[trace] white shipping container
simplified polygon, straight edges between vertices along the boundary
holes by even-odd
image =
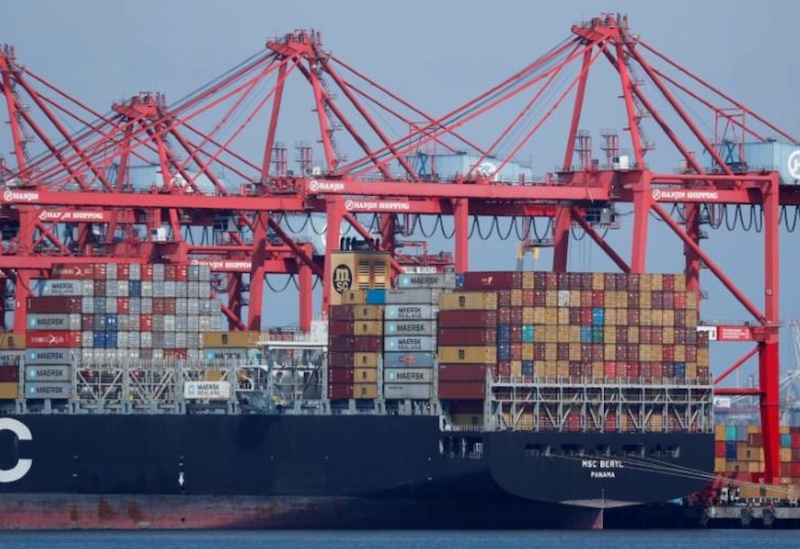
[[[149,298],[153,297],[153,281],[142,281],[141,286],[141,298]]]
[[[187,301],[187,315],[199,315],[199,299],[190,297]]]
[[[198,349],[200,346],[200,334],[198,330],[193,332],[187,332],[187,348],[192,349]]]
[[[230,383],[225,381],[218,381],[214,382],[206,381],[186,381],[184,387],[184,399],[191,399],[216,400],[226,400],[230,398]]]
[[[80,315],[58,314],[30,314],[27,318],[27,326],[29,330],[38,331],[57,331],[80,330]],[[77,323],[74,321],[77,317]]]
[[[386,305],[384,316],[386,320],[428,320],[437,318],[438,308],[432,305],[414,304],[408,304],[404,305]]]
[[[200,285],[199,282],[194,281],[190,281],[187,285],[187,298],[199,298],[199,289]]]
[[[570,302],[570,290],[558,290],[557,295],[557,301],[558,307],[568,307]]]
[[[43,296],[82,296],[83,292],[83,281],[79,280],[71,280],[53,279],[51,280],[35,280],[33,283],[34,292],[38,295]]]
[[[199,302],[199,313],[207,315],[212,313],[215,304],[214,301],[201,299]]]
[[[200,359],[200,352],[198,349],[194,348],[195,349],[189,348],[187,351],[187,360],[190,361],[199,361]]]
[[[25,382],[69,382],[72,378],[72,370],[71,366],[65,365],[34,365],[25,367]]]
[[[141,280],[141,264],[129,264],[129,280]]]
[[[106,289],[104,297],[113,298],[118,297],[118,289],[116,281],[109,280],[106,284]]]
[[[185,299],[188,297],[188,293],[187,282],[183,281],[179,281],[175,283],[175,298],[181,298]]]
[[[130,315],[117,315],[117,329],[120,331],[128,331],[132,329],[130,326]]]
[[[117,290],[117,295],[121,297],[125,297],[129,296],[130,290],[129,281],[125,280],[116,282]]]
[[[163,342],[164,340],[163,347],[166,349],[173,349],[177,348],[176,339],[176,332],[164,332],[163,337]]]
[[[137,314],[129,315],[129,331],[139,331],[141,328],[141,316]]]
[[[400,351],[427,352],[431,352],[436,351],[436,339],[432,337],[418,336],[394,336],[394,337],[384,337],[384,349],[391,352]]]
[[[94,297],[83,297],[82,299],[81,312],[84,314],[94,314]]]
[[[437,288],[432,289],[428,288],[418,288],[416,289],[409,289],[387,290],[385,294],[385,302],[387,305],[398,304],[432,304],[437,303],[442,290]]]
[[[432,385],[419,383],[415,384],[399,384],[391,383],[389,384],[384,384],[383,389],[384,398],[389,399],[417,399],[422,400],[432,398]]]
[[[188,331],[188,317],[184,315],[180,315],[175,317],[175,332],[184,332]]]
[[[84,280],[82,284],[82,296],[86,297],[90,297],[94,295],[94,280]]]
[[[396,277],[396,286],[401,289],[424,288],[455,288],[456,284],[456,280],[455,273],[444,273],[440,274],[401,274]]]
[[[128,336],[129,340],[129,349],[137,349],[140,347],[141,339],[141,334],[137,331],[131,331]]]
[[[164,264],[157,263],[153,265],[153,281],[163,281],[165,277],[165,268]]]
[[[183,349],[188,347],[187,338],[187,334],[184,332],[176,332],[175,336],[176,348]]]
[[[129,345],[129,331],[118,331],[117,334],[117,349],[128,349]]]
[[[148,297],[147,298],[143,297],[141,300],[141,314],[152,314],[152,298]]]
[[[164,318],[164,332],[176,332],[176,315],[164,315],[163,320]]]
[[[141,314],[141,298],[129,298],[129,314],[133,315],[137,315]]]
[[[81,335],[82,347],[85,348],[94,348],[94,340],[93,331],[83,331]]]
[[[65,348],[54,348],[52,349],[28,349],[25,353],[25,357],[26,365],[72,364],[76,350]],[[91,332],[84,332],[83,337],[85,339],[87,333],[91,334]]]
[[[163,352],[163,348],[153,348],[152,351],[152,359],[155,360],[163,360],[164,356]]]
[[[432,336],[436,334],[436,322],[428,320],[402,320],[400,321],[386,321],[384,324],[384,334],[388,336],[412,335],[427,336]]]
[[[166,284],[162,281],[154,281],[152,288],[152,297],[159,298],[163,298],[166,294],[164,284]]]
[[[4,350],[0,352],[0,364],[8,366],[11,365],[18,365],[22,357],[26,357],[26,352],[22,350]]]
[[[117,268],[117,264],[113,263],[107,264],[106,276],[106,280],[108,281],[117,280],[117,275],[118,270]]]
[[[37,383],[25,383],[24,392],[26,398],[37,399],[67,399],[71,398],[71,384],[62,382],[58,383]]]
[[[118,304],[117,299],[112,297],[113,298],[106,299],[106,313],[111,314],[116,314],[117,312],[117,306]]]
[[[140,332],[140,348],[152,348],[152,332]]]
[[[176,300],[176,315],[186,315],[188,310],[187,298],[178,297]]]
[[[402,384],[411,383],[425,383],[430,384],[433,380],[433,372],[432,368],[403,368],[399,369],[393,368],[388,368],[384,370],[384,383],[398,383]]]
[[[163,287],[164,297],[171,298],[176,298],[176,281],[165,281]]]
[[[200,332],[200,317],[194,315],[187,317],[187,330],[185,331],[192,332]]]

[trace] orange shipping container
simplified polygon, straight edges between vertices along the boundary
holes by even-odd
[[[367,353],[359,352],[354,354],[354,368],[377,368],[380,355],[380,353]]]
[[[373,368],[356,368],[354,371],[354,382],[358,384],[359,383],[368,383],[373,384],[377,383],[377,369]]]
[[[16,400],[19,395],[19,387],[18,383],[14,382],[0,382],[0,400]]]
[[[497,292],[455,292],[453,293],[444,293],[440,295],[440,308],[443,310],[492,310],[497,309],[498,303]]]
[[[439,362],[444,363],[473,364],[491,364],[496,363],[497,359],[496,347],[492,346],[476,346],[474,347],[450,346],[439,347],[438,354]]]
[[[353,391],[355,399],[365,399],[372,400],[377,398],[378,391],[377,390],[377,385],[374,383],[354,383],[354,391]]]
[[[364,305],[354,307],[354,320],[383,320],[383,306],[379,305]]]

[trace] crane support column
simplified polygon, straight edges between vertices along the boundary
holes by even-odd
[[[453,215],[454,229],[455,251],[455,269],[457,273],[465,273],[469,268],[469,203],[467,199],[463,198],[453,199]]]
[[[779,219],[780,211],[778,174],[773,171],[770,183],[766,185],[763,200],[765,267],[765,319],[768,330],[767,340],[762,344],[759,355],[759,375],[761,390],[761,416],[765,456],[765,483],[772,483],[779,475],[779,437],[779,422],[780,418],[779,399],[779,342],[778,337],[779,315]]]
[[[314,282],[312,269],[306,262],[298,261],[299,310],[299,329],[304,332],[309,332],[311,328],[311,323],[313,316],[313,290]],[[309,257],[313,255],[312,244],[304,244],[303,246]]]

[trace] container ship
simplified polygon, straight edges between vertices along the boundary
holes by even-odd
[[[121,528],[506,528],[627,526],[644,509],[692,494],[707,485],[713,472],[715,441],[707,338],[698,329],[697,299],[679,274],[558,273],[533,271],[401,274],[390,284],[387,254],[343,251],[334,255],[332,305],[308,335],[278,329],[261,332],[222,332],[207,267],[153,264],[64,266],[54,269],[51,278],[34,281],[25,334],[4,334],[0,341],[0,529]]]

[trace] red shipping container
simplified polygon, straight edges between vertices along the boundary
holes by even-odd
[[[485,382],[486,376],[486,370],[492,366],[485,364],[439,364],[438,369],[438,375],[440,384],[444,382]]]
[[[559,289],[564,290],[569,289],[570,277],[570,273],[562,272],[558,272],[560,273],[556,273],[557,279],[557,284]]]
[[[604,377],[607,379],[615,379],[617,376],[617,362],[605,362],[603,370]]]
[[[497,341],[497,333],[495,328],[463,328],[459,329],[445,328],[440,328],[438,334],[438,345],[443,346],[458,346],[462,345],[479,346],[495,345]]]
[[[557,360],[562,361],[569,360],[569,356],[570,344],[568,343],[557,343]]]
[[[674,309],[678,310],[682,310],[686,308],[686,297],[685,293],[681,292],[677,292],[674,294],[673,301]]]
[[[122,298],[117,298],[117,314],[125,314],[125,315],[129,314],[130,308],[130,303],[129,298],[125,297],[120,297]]]
[[[499,324],[511,324],[511,307],[499,307],[497,311],[497,319]]]
[[[350,353],[354,351],[354,338],[349,336],[330,336],[329,339],[329,350],[332,352],[339,352]]]
[[[572,378],[580,378],[582,374],[582,362],[569,362],[569,376]]]
[[[328,368],[328,382],[331,384],[352,384],[354,381],[354,370],[345,368]]]
[[[652,344],[652,332],[650,327],[646,327],[642,326],[644,327],[640,327],[640,333],[639,337],[640,339],[640,343],[645,344]]]
[[[535,292],[531,289],[522,289],[522,305],[525,307],[529,307],[534,306],[534,296]]]
[[[792,432],[790,436],[791,438],[791,447],[794,448],[800,448],[800,432]]]
[[[581,344],[581,360],[589,362],[592,360],[592,348],[591,344]]]
[[[383,338],[380,336],[358,336],[354,338],[352,348],[355,352],[366,352],[370,353],[381,352],[382,348]]]
[[[163,305],[165,315],[176,315],[176,308],[177,302],[175,298],[164,298]]]
[[[640,311],[637,309],[628,309],[627,320],[627,324],[630,326],[638,326],[640,323]]]
[[[523,312],[521,307],[514,307],[511,309],[510,322],[512,324],[521,325],[523,322]]]
[[[93,280],[94,276],[95,264],[59,264],[53,265],[52,274],[53,278],[63,279],[84,280]]]
[[[152,331],[153,319],[153,314],[141,314],[140,317],[140,331],[145,332]]]
[[[328,384],[328,399],[352,399],[354,395],[353,386],[349,384]]]
[[[163,349],[163,357],[166,359],[186,359],[188,353],[187,349]]]
[[[164,298],[152,298],[152,308],[153,314],[159,315],[163,315],[165,307],[164,304]]]
[[[617,326],[615,331],[616,341],[618,343],[624,344],[628,343],[628,333],[629,331],[627,326]]]
[[[592,308],[592,292],[590,288],[586,290],[582,290],[580,296],[580,307],[585,308]]]
[[[354,320],[354,311],[355,307],[352,305],[332,305],[329,310],[329,316],[331,321],[343,320],[350,321]]]
[[[533,307],[546,307],[546,290],[534,290],[534,300]]]
[[[19,382],[19,366],[12,366],[0,365],[0,382]]]
[[[628,362],[626,365],[626,373],[627,377],[633,378],[637,378],[641,377],[642,372],[641,363],[637,362]]]
[[[510,347],[510,355],[512,360],[518,361],[522,359],[522,343],[512,343]]]
[[[546,290],[546,272],[542,271],[535,271],[534,274],[534,290]]]
[[[94,331],[94,316],[96,315],[90,314],[81,314],[81,331]]]
[[[604,361],[604,344],[592,344],[592,361]]]
[[[72,296],[47,296],[45,297],[31,297],[27,299],[28,309],[28,313],[33,314],[73,314],[80,313],[82,305],[82,297]]]
[[[629,309],[638,309],[640,305],[639,292],[637,291],[628,291],[628,301],[627,305]]]
[[[460,328],[487,327],[496,328],[498,321],[497,311],[472,311],[474,310],[462,311],[453,310],[451,311],[440,311],[439,316],[439,328]]]
[[[581,309],[572,307],[574,308],[569,308],[569,325],[581,325]]]
[[[759,448],[763,447],[763,435],[760,433],[752,433],[748,435],[748,445],[753,448]]]
[[[670,362],[666,362],[662,364],[662,376],[665,378],[675,378],[675,371],[674,364]]]
[[[651,305],[652,309],[660,310],[664,308],[664,303],[663,292],[659,291],[653,291],[651,297]]]
[[[352,353],[330,352],[328,355],[328,368],[354,368],[354,354]]]
[[[142,281],[151,281],[153,278],[153,264],[142,264],[141,267],[141,273],[140,271]]]
[[[558,274],[551,272],[545,272],[544,275],[545,290],[558,290]]]
[[[26,347],[31,348],[36,348],[81,347],[81,332],[77,331],[36,331],[26,333]]]
[[[184,281],[188,280],[188,265],[177,265],[175,271],[175,281]]]
[[[328,330],[329,336],[353,336],[354,324],[352,321],[334,321],[329,321]]]
[[[107,266],[104,264],[95,264],[93,270],[93,279],[97,281],[105,281],[107,276]]]
[[[175,281],[176,264],[165,264],[164,269],[164,277],[166,281]]]
[[[522,329],[520,323],[514,323],[512,318],[512,323],[510,327],[510,341],[512,344],[517,343],[522,343]],[[517,310],[522,311],[519,309],[515,309]]]
[[[605,432],[615,432],[617,429],[617,418],[616,414],[608,413],[603,420],[603,428]]]
[[[676,290],[675,278],[675,274],[662,274],[662,287],[664,291],[672,292],[672,291]]]
[[[485,382],[480,381],[462,382],[449,382],[440,380],[438,388],[438,398],[452,400],[452,399],[461,400],[469,399],[471,400],[484,398],[485,394]]]
[[[511,361],[499,361],[496,366],[493,372],[495,376],[507,377],[511,377]]]
[[[463,288],[465,290],[515,289],[522,289],[522,273],[515,271],[473,271],[464,273]]]
[[[93,284],[93,289],[94,295],[99,296],[105,296],[107,292],[107,287],[106,280],[95,280]]]
[[[582,430],[581,421],[581,417],[577,414],[571,414],[566,417],[566,422],[565,426],[567,431],[572,432],[577,432]]]
[[[796,478],[800,477],[800,462],[793,462],[792,465],[792,477]]]
[[[580,325],[585,326],[592,326],[592,309],[589,307],[582,307],[580,311]]]
[[[130,276],[130,264],[118,264],[117,269],[117,280],[129,280]]]
[[[534,343],[533,346],[534,356],[534,360],[541,361],[546,359],[546,343]]]
[[[675,349],[674,345],[662,345],[662,357],[665,362],[674,362],[675,358]],[[672,376],[667,376],[670,377]]]

